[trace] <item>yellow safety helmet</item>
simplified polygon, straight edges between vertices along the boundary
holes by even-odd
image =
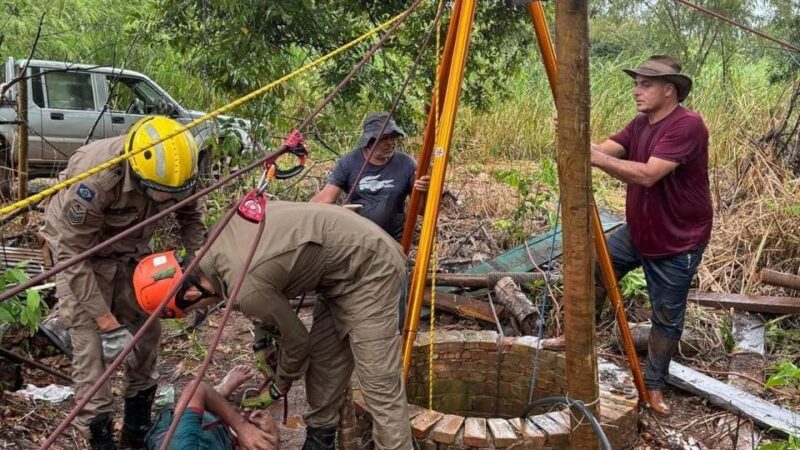
[[[187,131],[171,138],[154,146],[152,144],[175,133],[182,126],[177,121],[163,116],[148,116],[141,119],[133,125],[128,134],[125,145],[125,155],[131,154],[143,148],[150,147],[128,159],[130,166],[143,185],[152,189],[165,192],[182,192],[192,188],[195,183],[195,177],[197,173],[198,147],[193,135]]]

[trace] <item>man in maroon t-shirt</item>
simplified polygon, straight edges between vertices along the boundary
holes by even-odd
[[[638,114],[623,130],[591,149],[591,164],[627,184],[626,209],[627,226],[609,238],[609,249],[618,279],[639,266],[643,267],[652,306],[652,327],[649,339],[645,376],[651,407],[657,413],[668,416],[671,412],[662,395],[670,361],[677,348],[683,330],[688,290],[710,238],[713,214],[708,179],[708,133],[701,116],[681,105],[691,90],[692,80],[681,72],[681,66],[670,56],[654,55],[637,68],[624,71],[634,79],[633,92]]]

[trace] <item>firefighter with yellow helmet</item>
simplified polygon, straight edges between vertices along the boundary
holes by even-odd
[[[180,128],[180,124],[166,117],[148,116],[135,123],[127,135],[96,141],[77,150],[59,177],[66,180],[123,154],[133,155],[125,161],[77,183],[53,196],[46,206],[42,234],[58,262],[81,253],[150,217],[193,192],[197,173],[198,147],[192,135],[185,132],[165,140]],[[75,384],[76,396],[80,399],[105,370],[107,364],[114,360],[148,317],[139,309],[131,285],[132,272],[141,257],[152,252],[148,245],[157,226],[152,225],[107,247],[92,257],[67,268],[56,277],[56,285],[60,318],[68,329],[73,349],[72,374]],[[146,333],[125,362],[124,421],[120,443],[131,448],[143,448],[145,434],[151,424],[151,410],[158,379],[156,367],[161,330],[156,322]],[[113,397],[110,383],[106,383],[94,396],[73,423],[90,442],[93,449],[117,449],[113,431]],[[186,251],[192,253],[203,244],[206,232],[200,207],[194,202],[178,210],[175,215]]]

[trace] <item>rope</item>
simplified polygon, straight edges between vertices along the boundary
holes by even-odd
[[[74,184],[102,171],[112,167],[142,152],[231,110],[244,104],[307,71],[318,66],[349,49],[388,27],[392,26],[402,19],[406,13],[405,11],[344,45],[284,76],[197,119],[193,120],[167,136],[149,145],[134,152],[114,158],[82,173],[59,183],[27,198],[0,209],[0,217],[16,210],[38,202]]]
[[[435,307],[436,287],[435,280],[436,280],[438,243],[434,243],[434,251],[431,256],[432,274],[431,289],[430,312],[429,339],[429,353],[428,376],[428,409],[433,410],[434,380],[434,373],[433,364],[434,366],[435,326]]]
[[[237,299],[238,293],[245,280],[265,227],[266,220],[260,220],[259,225],[259,230],[252,245],[245,264],[234,286],[223,316],[199,371],[188,387],[190,393],[182,395],[182,399],[177,406],[169,429],[161,446],[161,450],[166,450],[174,434],[183,412],[197,389],[209,366],[215,350],[221,339],[222,333]],[[413,11],[417,9],[424,0],[417,0],[399,16],[399,20],[392,24],[383,37],[377,42],[372,47],[331,92],[314,109],[299,125],[298,129],[304,129],[313,119],[352,79],[371,58],[388,40]]]
[[[761,37],[784,47],[795,52],[800,53],[800,47],[797,46],[785,41],[781,40],[748,26],[735,21],[719,13],[685,0],[674,0],[694,9],[728,23],[743,30],[757,35]]]

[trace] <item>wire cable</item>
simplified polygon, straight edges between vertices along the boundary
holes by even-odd
[[[582,401],[572,399],[568,397],[555,396],[544,398],[531,403],[525,408],[520,416],[521,420],[527,420],[531,411],[538,407],[552,405],[565,405],[571,408],[577,408],[589,422],[603,449],[606,450],[613,450],[611,445],[599,422],[594,416],[589,408]]]
[[[743,30],[759,36],[795,52],[800,53],[800,47],[785,41],[775,38],[768,34],[733,20],[719,13],[686,0],[673,0],[689,7],[716,18]]]

